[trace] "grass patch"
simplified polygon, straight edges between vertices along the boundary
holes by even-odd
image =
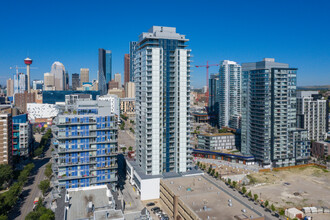
[[[248,180],[249,178],[249,183],[252,184],[256,184],[257,183],[257,179],[251,175],[247,175]]]

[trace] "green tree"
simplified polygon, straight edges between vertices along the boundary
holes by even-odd
[[[276,209],[274,205],[272,204],[270,208],[274,213]]]
[[[285,210],[284,209],[280,209],[279,212],[280,215],[283,216],[285,215]]]
[[[5,215],[0,215],[0,220],[8,220],[8,217]]]
[[[44,132],[45,131],[45,127],[42,127],[41,130],[41,132]]]
[[[256,194],[254,194],[254,200],[257,201],[258,197],[258,195]]]
[[[236,180],[235,182],[234,180],[232,184],[235,189],[237,185],[237,184]]]
[[[44,173],[48,179],[50,179],[52,175],[53,172],[52,169],[51,165],[52,167],[51,163],[48,163],[46,166],[45,172]]]
[[[124,154],[127,148],[125,147],[120,148],[122,149],[122,150]]]
[[[252,193],[253,192],[249,191],[248,196],[250,198],[252,198]]]
[[[34,152],[35,157],[36,156],[40,156],[43,152],[43,147],[38,147]]]
[[[53,211],[52,213],[52,210],[45,208],[42,204],[42,199],[40,198],[38,203],[36,209],[28,214],[25,219],[26,220],[55,220],[55,216]]]
[[[6,164],[1,164],[0,167],[0,189],[2,185],[6,182],[10,182],[13,178],[13,170],[11,166]]]
[[[227,181],[228,184],[231,185],[231,180],[230,177]]]
[[[210,174],[212,170],[211,166],[210,168],[209,166],[208,173]]]
[[[197,165],[199,168],[200,164],[200,161],[197,161]]]
[[[264,204],[264,205],[266,208],[269,204],[268,200],[266,200]]]
[[[212,169],[211,174],[213,176],[215,176],[215,169]]]
[[[129,151],[133,151],[133,147],[131,146],[127,149],[129,149]]]
[[[242,189],[242,193],[245,194],[246,194],[247,191],[245,186],[243,186]]]
[[[217,173],[216,171],[215,176],[218,180],[219,175],[218,171]]]
[[[48,190],[50,186],[50,182],[48,179],[46,180],[41,181],[39,185],[38,186],[40,190],[41,190],[43,195],[45,195],[45,194]]]
[[[206,165],[204,163],[203,165],[203,170],[207,169],[206,168]]]

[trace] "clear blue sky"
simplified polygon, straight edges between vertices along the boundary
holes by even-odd
[[[124,54],[129,52],[129,42],[136,40],[141,32],[145,32],[153,25],[158,25],[176,27],[178,32],[185,35],[190,40],[189,44],[194,56],[193,65],[205,64],[208,59],[212,63],[217,63],[221,60],[228,59],[241,63],[259,61],[265,57],[273,57],[279,62],[289,63],[291,67],[298,67],[298,85],[321,85],[330,84],[330,5],[329,1],[279,0],[268,0],[186,1],[180,0],[154,1],[121,1],[101,0],[88,1],[82,0],[52,1],[36,0],[26,1],[1,1],[0,12],[0,83],[4,84],[6,79],[14,72],[8,68],[15,65],[24,66],[23,60],[28,54],[34,61],[32,66],[39,68],[31,71],[31,79],[43,79],[43,72],[49,72],[51,65],[55,60],[63,63],[70,74],[77,72],[83,67],[90,68],[91,79],[96,79],[98,64],[98,47],[113,50],[113,72],[123,73],[123,64]],[[192,74],[192,86],[197,87],[205,86],[205,69],[198,69],[194,68]],[[212,67],[209,72],[218,72],[217,67]]]

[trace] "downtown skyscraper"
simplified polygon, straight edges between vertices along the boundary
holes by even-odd
[[[51,73],[54,78],[54,82],[55,90],[66,90],[66,73],[65,68],[63,64],[57,61],[53,63],[51,67]]]
[[[289,68],[289,64],[277,63],[273,58],[266,58],[262,61],[253,63],[242,63],[242,69],[243,73],[242,78],[242,113],[241,152],[244,154],[251,154],[264,166],[281,167],[304,163],[309,159],[309,143],[307,130],[296,128],[296,80],[297,68]]]
[[[225,60],[220,63],[219,76],[219,94],[218,98],[219,104],[219,125],[220,129],[222,126],[229,127],[236,129],[240,129],[241,105],[241,66],[233,61]]]
[[[185,172],[189,169],[191,161],[190,154],[188,149],[190,144],[190,116],[189,112],[190,102],[190,49],[186,49],[188,40],[182,35],[176,32],[176,28],[168,27],[153,26],[148,32],[140,35],[135,49],[134,70],[136,89],[136,144],[137,152],[136,162],[146,175],[157,175],[168,172]]]
[[[110,50],[106,50],[101,48],[99,50],[99,62],[98,81],[98,87],[100,91],[100,95],[104,95],[107,94],[108,89],[108,84],[112,79],[112,53]]]

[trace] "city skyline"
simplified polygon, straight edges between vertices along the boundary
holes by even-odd
[[[324,27],[329,16],[326,13],[329,3],[319,4],[309,4],[309,1],[302,1],[298,3],[279,1],[268,10],[269,4],[260,4],[259,0],[254,3],[239,1],[235,5],[235,13],[222,11],[218,13],[218,8],[229,7],[231,3],[221,2],[210,3],[215,7],[202,6],[195,4],[188,5],[189,10],[184,11],[182,15],[188,15],[197,13],[204,17],[208,22],[200,22],[198,16],[190,18],[189,22],[177,16],[170,17],[163,15],[169,8],[171,4],[160,9],[149,5],[144,10],[151,11],[142,17],[134,19],[134,26],[131,19],[127,19],[116,22],[105,19],[106,15],[94,12],[107,10],[114,16],[125,6],[121,3],[113,3],[105,2],[90,7],[83,0],[79,9],[85,12],[90,11],[92,15],[85,19],[74,7],[77,5],[70,3],[64,5],[63,11],[70,11],[69,15],[64,16],[69,22],[57,16],[51,16],[57,11],[40,2],[35,2],[25,6],[15,5],[10,2],[6,2],[3,8],[9,9],[2,12],[0,18],[9,21],[1,26],[1,30],[6,30],[0,39],[7,44],[0,45],[1,54],[0,69],[1,76],[0,81],[1,85],[5,85],[5,80],[15,72],[8,68],[15,65],[24,66],[23,60],[27,55],[35,61],[31,67],[39,67],[31,70],[31,81],[35,79],[42,79],[43,74],[47,72],[53,62],[58,61],[64,64],[70,75],[77,72],[83,67],[90,68],[90,79],[96,79],[98,67],[98,48],[107,48],[113,52],[113,72],[124,73],[124,62],[122,58],[129,50],[129,41],[136,41],[139,33],[153,25],[162,25],[172,27],[176,27],[179,32],[185,33],[190,40],[194,58],[192,65],[198,65],[205,64],[207,60],[213,63],[219,63],[221,59],[235,60],[240,64],[246,62],[251,62],[267,57],[275,57],[280,62],[288,62],[299,69],[298,86],[305,85],[321,85],[330,84],[328,77],[329,72],[328,53],[330,47]],[[202,87],[205,83],[205,69],[193,69],[191,82],[193,87]],[[52,24],[62,25],[63,31],[69,33],[61,37],[53,32]],[[20,29],[16,27],[27,17],[34,25]],[[133,2],[127,7],[127,14],[131,13],[137,3]],[[112,28],[104,28],[95,36],[90,35],[105,24]],[[11,17],[9,11],[15,8],[17,16]],[[210,68],[210,73],[218,73],[218,68]],[[282,10],[280,19],[277,15],[278,10]],[[150,13],[155,14],[154,19],[150,20]],[[223,27],[229,30],[223,35]],[[40,17],[46,17],[41,22]],[[17,34],[23,31],[27,34]],[[179,6],[185,4],[180,1]],[[80,33],[84,25],[83,34]],[[267,20],[262,18],[267,16]],[[226,22],[218,22],[222,20]],[[316,73],[318,77],[314,77]]]

